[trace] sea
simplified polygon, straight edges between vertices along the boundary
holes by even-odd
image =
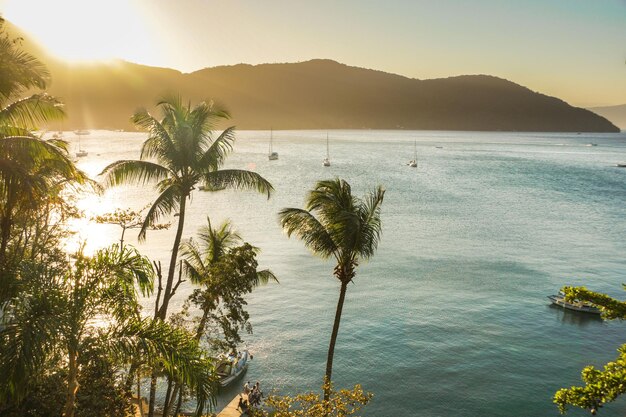
[[[298,239],[286,237],[276,217],[281,208],[303,206],[307,192],[321,179],[341,178],[350,182],[354,195],[361,196],[381,184],[386,190],[382,211],[382,238],[375,256],[359,265],[354,282],[348,287],[335,354],[333,377],[336,388],[349,388],[357,384],[375,395],[362,416],[481,417],[558,416],[552,397],[559,388],[581,384],[580,372],[587,364],[600,367],[617,357],[617,350],[626,340],[626,325],[551,306],[547,297],[566,285],[583,286],[625,300],[622,284],[626,282],[626,169],[615,166],[626,161],[626,134],[469,132],[382,130],[336,130],[326,131],[273,131],[273,150],[279,153],[279,160],[268,161],[270,131],[240,131],[225,167],[257,171],[276,188],[271,198],[249,191],[193,192],[186,216],[184,238],[192,238],[209,217],[214,225],[229,218],[246,241],[260,248],[259,267],[271,269],[281,282],[256,289],[247,299],[254,334],[244,335],[245,345],[255,357],[242,381],[219,395],[219,407],[234,398],[244,381],[259,382],[263,391],[285,394],[320,390],[339,289],[331,261],[313,256]],[[91,217],[118,208],[142,209],[153,201],[157,193],[149,185],[112,188],[101,195],[84,194],[77,200],[85,216],[71,225],[76,232],[68,248],[84,243],[88,252],[120,240],[120,227],[96,224]],[[77,165],[95,178],[107,164],[120,159],[138,159],[145,133],[95,131],[81,137],[81,147],[89,153]],[[174,228],[148,232],[146,242],[137,243],[136,230],[127,231],[126,240],[152,259],[168,263],[174,232]],[[170,312],[177,311],[194,287],[185,281],[170,305]],[[600,410],[603,416],[625,415],[626,396]],[[79,136],[64,132],[74,154]],[[323,167],[328,132],[331,167]],[[587,416],[587,411],[570,408],[569,416]],[[417,149],[418,168],[407,167]],[[142,299],[147,312],[153,308],[153,298]],[[161,221],[176,222],[175,216]]]

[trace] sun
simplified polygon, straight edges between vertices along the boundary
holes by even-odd
[[[3,0],[3,17],[29,34],[51,54],[69,62],[98,61],[119,58],[139,62],[149,61],[155,58],[154,40],[150,42],[151,37],[148,27],[145,23],[139,3],[133,0],[58,0],[52,1],[30,0]]]

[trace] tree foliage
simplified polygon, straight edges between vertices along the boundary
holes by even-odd
[[[615,361],[607,363],[601,371],[592,366],[585,367],[581,373],[581,378],[586,385],[560,389],[554,396],[554,401],[561,413],[566,413],[569,404],[590,410],[593,415],[605,404],[613,401],[622,394],[626,392],[626,343],[618,349],[619,355]],[[611,320],[616,319],[622,320],[626,318],[626,302],[620,301],[601,293],[594,292],[582,287],[564,287],[563,291],[568,301],[578,300],[590,302],[601,309],[603,318]]]
[[[319,394],[313,392],[289,396],[269,395],[266,401],[264,409],[254,409],[252,415],[266,417],[324,417],[328,416],[335,417],[345,417],[355,415],[361,410],[361,408],[367,405],[374,395],[364,391],[360,385],[356,385],[352,390],[344,389],[336,391],[332,388],[331,384],[327,383],[322,388],[323,392],[329,392],[329,396],[328,400],[321,398]]]

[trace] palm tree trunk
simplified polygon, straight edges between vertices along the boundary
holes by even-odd
[[[6,259],[6,254],[9,238],[10,240],[12,221],[12,215],[16,200],[12,185],[12,181],[9,181],[7,185],[4,185],[8,188],[6,202],[2,214],[2,218],[0,221],[0,267],[3,267]]]
[[[178,398],[177,405],[175,411],[174,416],[179,416],[180,414],[181,408],[182,406],[183,392],[182,388],[181,388],[178,394]]]
[[[163,417],[167,417],[168,415],[168,411],[170,406],[171,398],[170,398],[172,391],[173,381],[170,376],[169,378],[168,376],[168,382],[167,387],[166,394],[163,405]]]
[[[204,329],[206,325],[208,318],[209,311],[208,308],[205,308],[201,319],[198,326],[195,337],[195,340],[199,342],[201,338],[204,333]]]
[[[324,390],[324,400],[328,402],[330,395],[330,386],[332,374],[332,370],[335,346],[337,338],[345,296],[347,288],[347,282],[342,281],[340,291],[340,293],[335,316],[333,330],[331,336],[327,359]]]
[[[151,378],[150,384],[149,399],[149,404],[148,417],[154,417],[155,400],[156,388],[156,384],[157,380],[156,373],[153,371]]]
[[[168,404],[164,408],[163,417],[168,417],[174,407],[175,401],[177,400],[180,389],[181,383],[177,382],[176,382],[172,391]]]
[[[67,393],[66,402],[64,406],[63,417],[74,417],[75,409],[76,394],[78,390],[79,386],[77,378],[78,378],[78,355],[76,351],[70,350],[68,357],[69,357],[69,368],[68,372]]]
[[[163,301],[161,306],[159,309],[159,318],[165,320],[171,294],[173,283],[178,252],[184,226],[186,203],[187,196],[186,194],[181,197],[177,230],[172,251],[165,290],[163,296]]]

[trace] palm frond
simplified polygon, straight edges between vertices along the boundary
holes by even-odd
[[[147,229],[158,222],[161,216],[169,214],[178,209],[180,205],[180,199],[181,197],[175,184],[163,190],[149,209],[143,222],[138,237],[140,241],[145,240]]]
[[[204,175],[204,181],[212,187],[217,188],[247,189],[257,191],[266,194],[268,199],[271,195],[274,189],[270,182],[257,173],[244,170],[229,169],[227,170],[221,170],[210,172]]]
[[[382,225],[380,216],[382,203],[383,203],[385,191],[380,185],[376,190],[368,194],[364,200],[358,205],[358,210],[361,226],[356,246],[360,256],[366,259],[372,257],[378,245],[382,231]]]
[[[0,97],[7,99],[21,92],[32,88],[45,89],[49,77],[49,73],[45,65],[32,55],[17,48],[15,43],[11,41],[8,37],[1,37],[0,42]]]
[[[267,270],[262,270],[257,272],[257,279],[256,286],[269,284],[268,283],[271,281],[278,283],[279,283],[279,281],[275,275],[271,270],[265,269]]]
[[[336,256],[337,246],[331,236],[317,218],[308,211],[296,208],[284,208],[279,213],[279,220],[283,229],[289,237],[293,234],[303,241],[305,245],[315,254],[323,258],[327,258],[335,253]]]
[[[157,181],[168,177],[172,172],[159,164],[147,161],[131,160],[119,160],[107,166],[99,175],[103,177],[102,181],[106,187],[117,186],[128,182],[131,183],[142,184],[151,181]]]
[[[131,120],[135,125],[141,129],[149,132],[149,137],[143,144],[141,149],[140,158],[143,160],[151,158],[155,158],[161,163],[166,163],[176,151],[169,133],[167,129],[154,117],[146,109],[139,109],[133,116]],[[168,163],[168,168],[173,168]]]
[[[222,132],[219,137],[215,139],[211,145],[198,160],[198,168],[202,171],[215,171],[222,167],[228,155],[232,150],[235,139],[234,127],[229,127]]]
[[[34,129],[41,123],[53,120],[58,120],[66,116],[61,103],[55,98],[46,94],[36,94],[29,97],[14,101],[0,111],[0,124],[3,125],[24,127]]]

